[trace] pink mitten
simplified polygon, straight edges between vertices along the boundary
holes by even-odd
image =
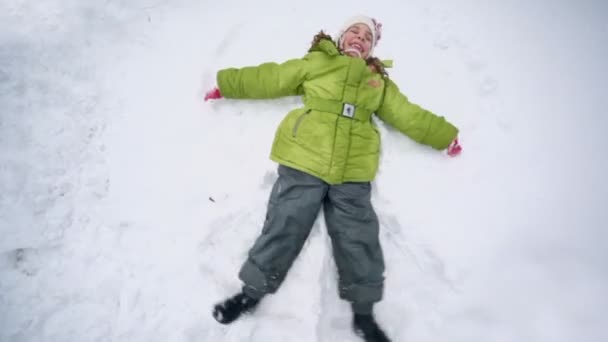
[[[220,92],[219,88],[216,87],[206,93],[204,99],[204,101],[220,99],[224,98]]]
[[[459,144],[458,139],[457,137],[449,146],[447,150],[448,155],[452,157],[456,157],[457,156],[461,153],[462,149],[462,146]]]

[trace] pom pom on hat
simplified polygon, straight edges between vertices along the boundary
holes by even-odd
[[[372,42],[370,51],[369,55],[372,56],[374,47],[376,46],[382,35],[382,24],[375,19],[367,16],[362,15],[358,15],[350,18],[343,24],[338,33],[335,40],[340,48],[342,44],[342,39],[345,32],[352,26],[356,24],[362,23],[366,25],[370,30],[372,34]]]

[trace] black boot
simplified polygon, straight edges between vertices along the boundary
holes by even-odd
[[[251,312],[257,305],[259,303],[259,299],[255,299],[250,297],[243,293],[239,293],[234,296],[216,305],[213,310],[213,315],[216,320],[220,323],[224,324],[228,324],[232,322],[238,318],[242,314],[247,312]]]
[[[375,320],[373,314],[359,314],[355,313],[354,316],[353,326],[356,334],[363,338],[367,342],[390,342],[390,340],[379,326]]]

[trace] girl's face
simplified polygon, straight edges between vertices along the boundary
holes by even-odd
[[[365,59],[369,56],[369,52],[372,46],[372,34],[370,30],[367,25],[360,23],[354,25],[347,29],[342,38],[342,49],[344,52],[344,54],[354,57],[359,57]]]

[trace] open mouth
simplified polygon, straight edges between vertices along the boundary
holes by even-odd
[[[361,55],[363,52],[363,48],[360,44],[356,43],[353,43],[349,45],[350,49],[352,49],[357,50]]]

